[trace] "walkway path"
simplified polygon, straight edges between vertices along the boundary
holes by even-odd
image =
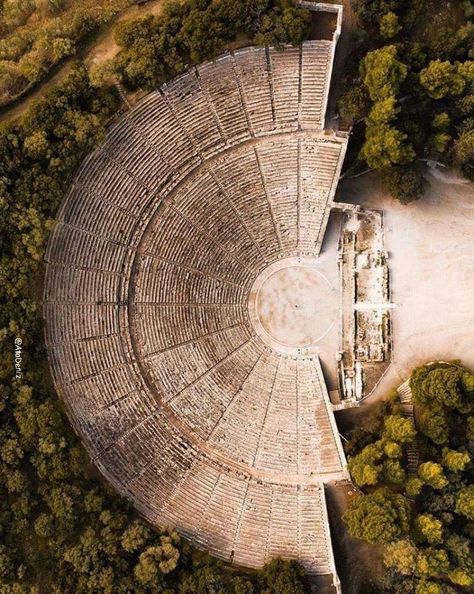
[[[137,18],[150,14],[158,14],[162,8],[162,0],[153,0],[140,6],[135,5],[128,8],[121,13],[113,20],[107,24],[105,28],[94,35],[89,36],[81,45],[77,53],[51,69],[46,78],[35,86],[26,95],[9,105],[0,108],[0,120],[4,122],[13,120],[19,117],[27,111],[33,102],[44,96],[45,92],[65,79],[70,72],[73,64],[78,60],[82,60],[87,64],[102,62],[115,56],[118,52],[119,48],[114,39],[114,24],[123,20]]]

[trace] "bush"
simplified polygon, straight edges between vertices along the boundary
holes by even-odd
[[[188,64],[213,59],[239,34],[246,36],[252,43],[280,46],[290,43],[297,45],[306,37],[309,25],[309,13],[294,6],[293,0],[261,0],[256,3],[245,0],[224,1],[220,4],[206,0],[186,0],[182,3],[166,5],[161,15],[121,23],[116,29],[115,38],[121,50],[115,61],[115,70],[129,88],[143,87],[150,90],[168,78],[182,72]]]
[[[383,187],[387,191],[395,198],[403,204],[407,204],[421,198],[424,192],[425,183],[420,171],[417,166],[399,166],[395,165],[388,168],[383,169],[381,177]]]
[[[394,540],[407,532],[409,528],[410,512],[409,505],[406,499],[401,495],[394,493],[387,489],[380,489],[367,495],[357,495],[351,502],[343,517],[351,536],[355,538],[362,539],[372,544],[377,543],[386,543]]]

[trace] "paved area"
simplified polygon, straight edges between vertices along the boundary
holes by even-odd
[[[426,176],[429,187],[423,199],[411,205],[403,206],[385,194],[372,174],[340,183],[339,199],[350,202],[383,209],[385,216],[385,238],[391,275],[393,310],[393,363],[371,398],[380,398],[406,378],[414,367],[435,359],[459,359],[467,365],[474,366],[474,341],[471,334],[474,324],[474,184],[453,183],[450,175],[433,175],[428,169]]]

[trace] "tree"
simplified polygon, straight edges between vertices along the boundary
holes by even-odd
[[[296,561],[287,561],[277,558],[264,566],[261,573],[260,580],[260,590],[261,594],[304,594],[305,590],[303,580],[304,572],[301,566]]]
[[[407,495],[411,497],[415,497],[420,494],[423,486],[423,481],[417,477],[409,477],[406,482],[405,485]]]
[[[429,65],[420,72],[420,82],[423,88],[425,89],[429,96],[435,99],[440,99],[449,95],[459,95],[463,92],[465,85],[465,81],[462,75],[458,73],[456,65],[452,64],[448,61],[442,61],[438,59],[430,62]]]
[[[448,485],[448,481],[443,472],[443,468],[440,464],[433,462],[429,461],[419,465],[418,470],[418,475],[421,480],[426,484],[436,489],[442,489]]]
[[[8,548],[4,544],[0,544],[0,579],[7,581],[14,578],[14,565],[13,561],[10,556]]]
[[[474,520],[474,485],[471,484],[459,490],[456,495],[456,505],[455,509],[457,513],[465,516],[471,520]]]
[[[403,417],[400,415],[391,415],[385,418],[384,424],[383,437],[387,439],[392,440],[401,444],[413,441],[416,435],[416,430],[412,419]]]
[[[414,571],[418,552],[416,547],[410,539],[406,538],[392,542],[386,545],[384,552],[384,563],[387,567],[392,568],[403,575],[412,575]]]
[[[390,11],[382,16],[379,23],[380,27],[380,31],[381,35],[385,38],[390,39],[396,36],[402,28],[399,22],[398,16],[394,12]]]
[[[382,169],[381,174],[381,179],[383,187],[395,198],[403,204],[407,204],[417,200],[423,196],[425,185],[422,175],[418,167],[414,165],[403,165],[405,166],[391,165],[393,166]]]
[[[403,484],[406,478],[406,473],[404,469],[398,460],[386,460],[383,464],[383,475],[385,480],[390,483],[399,484]]]
[[[415,403],[425,405],[431,405],[434,403],[451,408],[456,408],[462,412],[466,403],[466,386],[469,381],[472,381],[472,374],[468,372],[459,365],[444,364],[425,366],[415,369],[410,379],[410,383]]]
[[[464,471],[465,467],[470,461],[470,457],[468,453],[464,452],[460,452],[444,447],[442,450],[442,464],[446,469],[450,471],[457,472]]]
[[[415,594],[444,594],[443,589],[441,585],[433,581],[429,580],[421,580],[417,585],[415,589]]]
[[[424,407],[422,410],[418,420],[418,427],[421,433],[430,439],[436,444],[439,445],[447,443],[449,436],[449,429],[446,417],[441,407]]]
[[[407,66],[397,59],[397,48],[394,44],[369,52],[361,62],[360,73],[363,81],[369,92],[370,97],[374,101],[382,101],[391,97],[397,95],[400,86],[407,76],[408,70]]]
[[[124,532],[121,539],[121,544],[124,550],[128,552],[133,552],[141,549],[150,538],[151,534],[151,530],[140,522],[133,522]]]
[[[361,21],[367,24],[373,24],[377,23],[382,15],[388,11],[392,11],[397,9],[399,4],[399,0],[354,0],[354,9]]]
[[[459,534],[453,532],[448,535],[445,543],[446,547],[454,561],[456,565],[471,572],[472,573],[474,569],[474,561],[471,554],[471,541],[467,538]]]
[[[442,542],[443,526],[442,522],[430,514],[421,514],[416,517],[415,521],[415,525],[417,529],[429,543],[434,544]]]
[[[471,586],[474,582],[474,579],[467,572],[460,568],[456,568],[448,573],[448,576],[451,582],[457,585],[467,587]]]
[[[24,148],[25,152],[30,158],[35,159],[41,159],[47,157],[49,142],[47,135],[45,130],[37,130],[37,131],[28,136],[24,140]]]
[[[240,577],[237,577],[234,582],[233,587],[234,585],[233,594],[256,594],[254,586],[250,581]]]
[[[366,161],[369,166],[374,169],[383,169],[389,167],[394,164],[408,163],[412,161],[415,155],[412,146],[406,143],[407,135],[398,130],[394,127],[387,124],[367,125],[366,138],[365,143],[360,153],[360,157]]]
[[[55,15],[60,13],[64,8],[65,6],[65,0],[48,0],[47,5],[48,3],[48,9],[50,13]]]
[[[367,446],[357,455],[350,458],[348,464],[348,468],[354,481],[358,486],[373,485],[377,483],[382,472],[383,468],[380,462],[383,456],[383,451],[381,448],[381,442],[377,442],[376,444],[371,444]]]
[[[462,133],[461,134],[454,144],[454,161],[462,170],[465,176],[469,179],[474,180],[474,130],[470,130]]]
[[[53,56],[53,60],[57,62],[65,58],[74,54],[76,50],[74,42],[70,39],[66,38],[57,38],[53,40],[52,46]]]
[[[443,131],[448,131],[451,121],[449,115],[445,112],[441,112],[443,113],[436,114],[433,119],[432,125],[433,129]]]
[[[166,575],[176,568],[180,555],[179,550],[175,545],[179,540],[176,534],[169,536],[160,536],[160,546],[150,546],[140,555],[138,563],[135,568],[135,574],[139,582],[145,585],[149,585],[155,582],[160,574]]]
[[[370,100],[365,86],[359,83],[351,86],[338,100],[338,107],[341,118],[357,121],[360,120],[368,115],[370,106]]]
[[[402,447],[397,443],[393,441],[385,441],[383,445],[383,450],[385,455],[391,459],[400,458],[403,452]]]
[[[405,576],[401,574],[394,569],[388,568],[384,573],[380,581],[381,581],[380,585],[381,589],[375,591],[381,594],[413,594],[414,590],[414,581],[412,576]]]
[[[281,8],[271,11],[267,14],[262,16],[258,30],[255,36],[256,43],[260,45],[273,45],[277,47],[281,47],[285,44],[290,43],[296,46],[301,44],[306,37],[309,29],[310,20],[310,13],[297,7],[293,6],[289,3],[283,2]]]
[[[416,565],[416,574],[423,576],[436,576],[440,574],[445,573],[449,570],[450,565],[448,556],[446,551],[442,549],[431,547],[426,547],[428,548],[419,549]]]
[[[383,488],[367,495],[358,495],[351,502],[343,517],[351,536],[368,542],[372,544],[389,542],[406,533],[409,527],[410,511],[408,503],[404,497],[385,488]]]
[[[433,155],[441,155],[446,152],[449,144],[452,139],[450,135],[445,132],[438,132],[429,136],[428,145],[429,149]]]
[[[388,167],[394,163],[408,163],[413,159],[414,155],[413,149],[410,145],[405,143],[407,136],[403,133],[391,125],[399,110],[396,106],[396,101],[393,95],[377,102],[373,106],[366,121],[366,140],[361,150],[360,154],[361,158],[365,159],[370,167],[377,169],[382,169]]]

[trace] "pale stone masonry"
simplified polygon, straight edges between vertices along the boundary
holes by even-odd
[[[152,524],[174,526],[196,545],[231,563],[256,568],[278,555],[299,560],[311,574],[332,574],[337,585],[324,493],[324,482],[347,477],[346,463],[317,354],[295,346],[280,348],[260,337],[249,314],[249,295],[257,278],[269,265],[288,259],[318,258],[348,139],[323,129],[333,51],[331,41],[318,41],[282,51],[249,47],[194,69],[147,96],[109,131],[103,145],[86,159],[62,205],[48,246],[44,306],[46,340],[56,389],[66,403],[72,421],[98,468],[120,492],[128,496]]]

